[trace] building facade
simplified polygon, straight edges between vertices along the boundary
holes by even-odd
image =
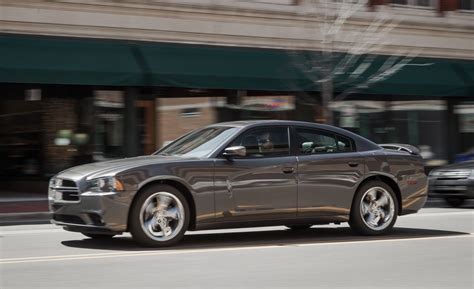
[[[377,142],[402,142],[420,146],[429,166],[435,166],[469,157],[474,147],[474,4],[472,0],[434,0],[378,1],[254,0],[99,0],[15,1],[3,0],[0,5],[0,143],[2,167],[0,173],[5,189],[18,189],[18,179],[23,184],[39,181],[44,184],[48,177],[65,168],[82,163],[150,153],[165,143],[190,130],[217,121],[270,118],[326,121],[323,111],[329,107],[334,124],[359,133]],[[313,59],[325,59],[329,34],[331,57],[344,57],[354,44],[354,36],[362,31],[369,42],[378,37],[376,26],[384,16],[392,20],[381,23],[391,28],[381,34],[388,42],[363,52],[365,59],[376,59],[368,65],[379,70],[393,58],[410,59],[412,66],[401,69],[383,80],[340,98],[335,97],[346,88],[333,83],[334,98],[329,103],[323,101],[321,87],[316,79],[295,63],[294,52],[303,52]],[[350,1],[358,9],[341,24],[326,21]],[[358,70],[360,79],[372,76],[362,63],[352,73],[338,80],[342,84],[350,82]],[[337,32],[321,33],[328,25],[337,28]]]

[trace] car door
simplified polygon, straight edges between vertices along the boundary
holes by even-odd
[[[364,159],[356,150],[354,141],[345,136],[339,135],[329,131],[304,127],[295,127],[293,131],[298,157],[297,175],[298,183],[298,217],[312,217],[338,215],[348,215],[350,212],[351,202],[357,186],[364,174]]]
[[[266,126],[264,127],[251,128],[241,133],[229,146],[244,146],[246,150],[246,156],[229,158],[219,157],[215,160],[215,174],[214,178],[216,213],[216,220],[224,222],[233,221],[272,220],[296,217],[296,201],[297,195],[296,172],[296,156],[290,154],[290,135],[288,126]]]

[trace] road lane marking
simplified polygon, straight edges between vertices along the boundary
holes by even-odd
[[[399,217],[404,218],[410,218],[419,217],[417,218],[426,217],[430,217],[449,216],[460,216],[469,215],[474,216],[474,211],[467,211],[465,212],[435,212],[431,213],[427,212],[423,213],[417,213],[401,216]]]
[[[350,241],[330,242],[323,242],[303,244],[270,245],[243,247],[216,248],[200,249],[167,250],[163,251],[144,251],[126,252],[98,253],[86,254],[66,255],[31,257],[14,258],[0,259],[0,264],[36,263],[41,262],[65,261],[80,260],[87,260],[108,258],[127,257],[152,256],[195,253],[214,252],[227,252],[227,251],[272,249],[286,247],[303,247],[316,246],[339,245],[377,243],[410,241],[435,240],[451,239],[474,238],[474,234],[464,234],[466,235],[444,236],[422,237],[393,239],[371,240]]]

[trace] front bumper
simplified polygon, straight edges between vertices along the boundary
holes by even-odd
[[[429,196],[435,198],[444,198],[453,197],[469,199],[474,199],[474,180],[470,179],[458,180],[443,180],[431,179],[429,182]]]
[[[49,209],[52,214],[51,223],[65,227],[65,229],[72,231],[87,232],[91,233],[98,232],[123,232],[127,230],[128,213],[133,194],[133,192],[113,192],[101,195],[95,194],[81,194],[78,201],[70,202],[58,201],[53,199],[49,199]]]

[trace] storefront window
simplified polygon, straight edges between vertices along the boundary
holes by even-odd
[[[123,93],[122,91],[95,91],[94,96],[95,119],[94,146],[94,160],[97,161],[113,158],[117,158],[123,156],[123,134],[124,130],[123,125],[123,110],[124,106]]]
[[[348,101],[333,103],[331,106],[336,115],[335,120],[337,125],[360,134],[368,138],[377,143],[404,143],[414,145],[420,148],[421,152],[427,166],[438,166],[447,163],[448,158],[445,139],[446,124],[445,119],[446,106],[444,101],[440,100],[431,100],[427,101]]]
[[[467,102],[462,102],[455,106],[455,112],[457,116],[459,125],[459,144],[458,146],[459,150],[456,155],[455,160],[458,162],[474,159],[474,102],[469,102],[465,101]]]
[[[0,103],[0,164],[0,175],[5,176],[22,176],[20,175],[32,176],[41,175],[42,158],[42,154],[41,150],[43,146],[42,131],[42,124],[41,103],[37,101],[13,100],[2,100]]]

